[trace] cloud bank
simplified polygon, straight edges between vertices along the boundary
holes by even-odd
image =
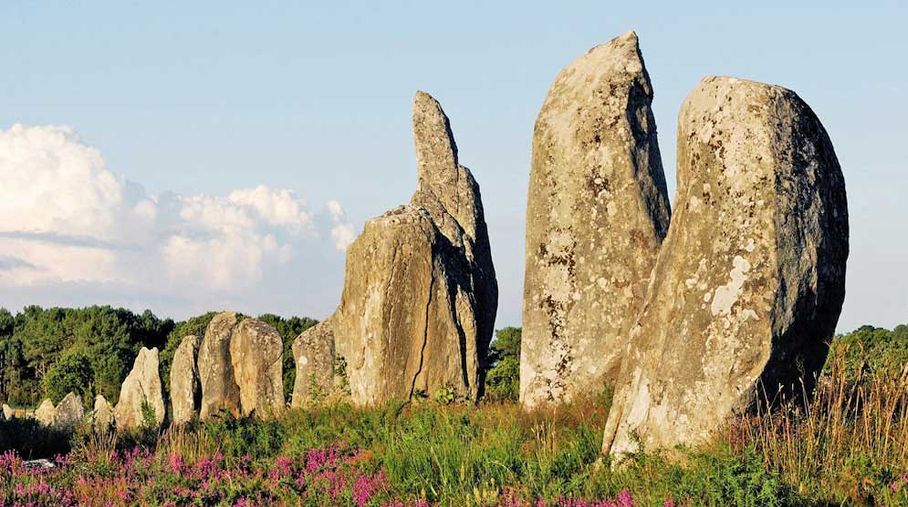
[[[354,229],[337,200],[328,201],[322,210],[313,210],[307,202],[290,190],[264,186],[234,190],[225,195],[148,194],[142,186],[108,170],[100,151],[84,144],[69,127],[16,125],[0,132],[0,244],[0,287],[6,294],[13,288],[32,295],[61,286],[98,287],[124,293],[135,291],[162,296],[169,294],[193,301],[192,307],[215,309],[220,301],[236,299],[236,293],[267,291],[269,280],[284,280],[282,290],[287,291],[287,277],[315,267],[305,260],[318,259],[327,235],[336,252],[343,252],[354,237]]]

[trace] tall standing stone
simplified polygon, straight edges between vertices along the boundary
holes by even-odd
[[[4,403],[2,405],[2,413],[5,419],[7,420],[11,420],[14,416],[15,412],[14,411],[8,404]]]
[[[617,378],[626,344],[627,332],[643,300],[649,277],[671,217],[651,103],[654,93],[633,31],[592,49],[563,69],[552,85],[536,120],[527,213],[526,265],[520,371],[520,399],[526,407],[571,400],[579,393],[598,391]]]
[[[183,338],[174,355],[170,373],[170,396],[172,408],[171,419],[174,424],[184,424],[189,422],[198,415],[198,411],[201,398],[201,392],[197,362],[197,358],[200,341],[199,337],[192,334]]]
[[[272,326],[256,319],[244,319],[236,328],[230,342],[230,351],[232,367],[239,390],[241,408],[244,415],[255,414],[262,417],[277,415],[284,407],[284,399],[282,369],[283,363],[283,348],[281,336]]]
[[[347,251],[344,289],[339,309],[318,332],[333,336],[337,359],[344,363],[352,402],[362,405],[376,404],[392,398],[406,399],[418,393],[432,394],[444,388],[457,395],[474,399],[481,393],[481,366],[491,339],[497,307],[497,287],[479,189],[470,171],[459,163],[457,150],[448,119],[436,99],[419,91],[414,100],[413,121],[418,167],[418,186],[410,202],[366,223],[363,232]],[[314,371],[327,371],[328,365],[306,365]]]
[[[207,328],[198,353],[198,366],[202,395],[200,410],[200,419],[204,420],[222,410],[226,410],[234,415],[239,415],[241,411],[240,390],[236,382],[230,355],[230,342],[235,331],[238,321],[236,314],[232,312],[222,312],[214,317]]]
[[[133,368],[127,376],[122,385],[118,402],[114,410],[117,429],[139,429],[150,423],[154,426],[159,426],[163,423],[165,416],[165,410],[159,368],[158,348],[148,349],[142,346],[135,360]],[[146,410],[150,410],[151,421],[146,420]]]
[[[732,416],[750,408],[764,392],[771,397],[782,387],[797,386],[801,377],[809,384],[823,364],[844,298],[845,265],[848,253],[848,217],[843,176],[831,143],[819,119],[794,92],[780,87],[730,78],[712,77],[704,79],[686,99],[679,116],[678,155],[678,192],[671,227],[655,267],[651,287],[631,337],[630,346],[604,436],[604,451],[619,455],[639,448],[671,448],[678,444],[697,445],[710,439]]]

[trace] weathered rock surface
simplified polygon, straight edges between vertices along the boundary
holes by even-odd
[[[335,391],[335,353],[333,332],[329,321],[323,321],[302,332],[295,340],[292,347],[296,366],[296,374],[291,403],[293,407],[303,407],[320,401],[332,395]]]
[[[34,413],[34,417],[38,422],[44,426],[51,426],[53,422],[53,418],[55,409],[53,402],[49,399],[44,399]]]
[[[256,319],[244,319],[235,329],[229,347],[236,384],[239,388],[240,401],[243,415],[255,414],[264,417],[275,415],[284,408],[283,380],[282,376],[283,350],[281,335],[271,326]]]
[[[631,336],[631,344],[605,432],[604,451],[619,455],[638,448],[637,439],[647,449],[704,443],[735,414],[754,406],[758,390],[773,396],[780,385],[790,386],[803,376],[807,382],[822,366],[844,299],[845,266],[848,253],[848,225],[844,179],[826,131],[809,107],[792,90],[733,78],[706,77],[685,101],[679,116],[678,155],[678,192],[670,230],[657,260],[647,297]]]
[[[198,350],[201,342],[200,338],[192,334],[183,338],[174,355],[170,373],[170,396],[172,408],[171,415],[171,421],[175,424],[184,424],[189,422],[198,415],[198,411],[201,400],[201,391],[197,361]]]
[[[359,238],[348,248],[343,295],[338,310],[318,332],[334,336],[336,354],[345,364],[352,402],[363,405],[379,403],[392,398],[406,399],[419,391],[431,394],[444,387],[464,397],[477,398],[481,386],[480,365],[491,339],[497,306],[497,287],[479,189],[470,171],[459,163],[457,150],[448,120],[436,99],[419,91],[414,98],[413,122],[418,166],[418,187],[410,202],[368,222]],[[326,379],[329,365],[307,363],[308,372],[321,372]],[[317,362],[325,354],[321,352],[302,356]],[[303,382],[312,373],[297,374]]]
[[[200,419],[204,420],[222,410],[226,410],[234,415],[239,415],[241,411],[240,389],[236,382],[230,355],[230,343],[238,323],[237,315],[232,312],[222,312],[214,317],[207,328],[198,353],[197,363],[199,372],[202,397],[200,408]]]
[[[627,332],[643,300],[649,276],[669,225],[670,209],[651,106],[653,94],[635,34],[631,32],[592,49],[563,69],[553,83],[536,120],[527,213],[526,264],[520,380],[520,399],[527,408],[550,402],[570,401],[577,393],[598,391],[617,378],[626,344]]]
[[[102,394],[95,397],[92,413],[92,424],[95,432],[102,433],[112,430],[115,425],[114,409]]]
[[[72,391],[65,396],[55,408],[54,411],[51,425],[54,429],[64,431],[73,431],[82,421],[85,415],[84,408],[80,397]]]
[[[163,399],[159,368],[158,348],[148,349],[144,347],[139,351],[132,369],[125,379],[121,388],[119,399],[114,411],[117,428],[121,430],[142,428],[147,422],[143,410],[143,406],[149,407],[154,413],[154,425],[161,426],[165,417],[165,407]]]

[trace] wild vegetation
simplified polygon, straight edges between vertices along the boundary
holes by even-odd
[[[0,494],[0,507],[22,504],[49,505],[501,505],[598,506],[661,505],[908,505],[908,326],[893,330],[865,327],[836,339],[812,400],[783,402],[775,411],[740,418],[713,447],[675,450],[670,454],[642,452],[615,464],[600,455],[602,432],[610,400],[606,386],[589,397],[556,409],[525,412],[516,402],[521,330],[510,327],[497,332],[484,400],[477,404],[458,403],[438,392],[424,398],[365,410],[344,404],[287,412],[276,420],[218,418],[184,428],[98,436],[83,428],[70,438],[39,428],[33,420],[14,420],[0,424]],[[204,328],[210,315],[180,323],[158,324],[166,329],[164,349],[172,352],[174,337]],[[283,336],[312,323],[311,319],[275,319]],[[55,469],[29,469],[23,460],[57,454]]]

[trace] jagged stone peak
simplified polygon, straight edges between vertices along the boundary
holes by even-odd
[[[438,101],[426,92],[416,91],[412,118],[418,170],[417,189],[411,200],[412,204],[426,208],[446,236],[455,244],[462,244],[462,232],[475,241],[478,225],[484,221],[478,186],[469,170],[458,163],[458,151],[451,129],[449,120]],[[457,226],[447,223],[453,218]]]

